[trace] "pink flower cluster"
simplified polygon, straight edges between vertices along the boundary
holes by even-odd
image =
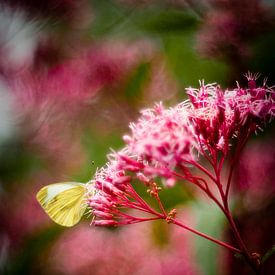
[[[225,57],[229,58],[234,63],[238,60],[250,54],[250,41],[272,28],[272,13],[264,1],[254,0],[245,0],[241,1],[235,0],[210,0],[209,7],[210,7],[206,13],[201,29],[198,34],[198,41],[197,46],[199,51],[206,56]]]
[[[140,172],[145,166],[143,163],[129,157],[123,152],[119,152],[108,156],[113,159],[97,172],[95,178],[95,187],[98,191],[97,194],[88,199],[88,204],[92,209],[93,215],[97,217],[93,223],[96,225],[102,225],[104,226],[109,225],[128,224],[150,219],[146,219],[136,218],[127,214],[120,210],[127,208],[135,209],[149,213],[155,212],[157,214],[138,194],[134,189],[131,183],[133,177],[127,175],[127,172],[133,172],[135,178],[149,185],[149,179]]]
[[[109,154],[109,163],[98,171],[93,182],[97,190],[96,195],[88,198],[88,203],[95,218],[93,222],[96,225],[113,225],[133,223],[155,219],[165,219],[169,222],[174,221],[175,211],[166,213],[158,194],[161,189],[157,183],[159,177],[165,180],[166,185],[172,185],[178,180],[189,181],[207,193],[209,197],[224,209],[211,192],[205,179],[195,174],[192,168],[198,168],[217,184],[225,202],[228,195],[230,179],[227,184],[225,195],[220,181],[220,174],[223,163],[229,153],[235,137],[236,148],[233,154],[238,154],[246,142],[251,133],[261,129],[264,124],[273,118],[275,110],[275,91],[264,84],[261,88],[256,86],[256,75],[247,73],[248,88],[238,87],[232,90],[222,90],[218,84],[205,84],[201,81],[199,89],[187,88],[189,99],[172,108],[166,109],[159,103],[155,108],[142,111],[141,117],[137,122],[130,125],[131,135],[123,137],[127,144],[123,150]],[[157,201],[161,211],[157,212],[147,204],[133,188],[138,181],[146,186],[148,193]],[[129,208],[139,210],[146,213],[150,213],[153,217],[138,218],[129,215],[124,211]],[[202,157],[213,166],[216,176],[198,162]]]
[[[205,151],[205,147],[211,153],[216,150],[221,150],[225,155],[231,144],[231,139],[235,137],[239,139],[245,139],[250,133],[259,129],[266,122],[274,116],[275,109],[274,101],[275,95],[273,90],[264,86],[258,88],[255,81],[258,76],[247,73],[248,85],[246,89],[239,87],[233,90],[227,90],[223,91],[219,86],[210,84],[206,85],[202,83],[200,89],[195,89],[191,88],[187,89],[191,102],[187,108],[189,109],[189,118],[193,127],[195,136],[202,149],[201,151]]]

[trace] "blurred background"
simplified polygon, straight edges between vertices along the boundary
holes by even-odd
[[[217,82],[223,87],[234,88],[237,80],[243,86],[246,82],[243,75],[248,71],[261,73],[260,84],[268,76],[268,86],[275,85],[275,0],[197,0],[49,0],[45,1],[23,0],[0,0],[0,226],[0,274],[93,274],[98,275],[155,274],[168,275],[193,274],[250,274],[244,263],[223,249],[190,233],[162,222],[145,223],[116,229],[96,228],[90,226],[91,217],[84,217],[82,222],[73,228],[65,229],[51,222],[35,199],[36,193],[42,186],[57,182],[70,181],[87,182],[92,178],[96,168],[104,165],[109,148],[118,149],[123,146],[121,136],[128,131],[128,124],[137,118],[141,109],[153,106],[154,102],[163,101],[166,106],[171,106],[186,98],[185,87],[199,86],[198,80],[204,79],[206,83]],[[253,251],[264,253],[275,243],[274,198],[275,154],[274,145],[275,129],[271,124],[264,132],[252,138],[245,149],[236,169],[232,197],[232,207],[236,221],[249,248]],[[234,243],[234,239],[221,213],[201,195],[186,184],[165,190],[161,193],[166,209],[177,208],[180,216],[184,222],[212,236]],[[275,274],[274,258],[266,261],[265,274]]]

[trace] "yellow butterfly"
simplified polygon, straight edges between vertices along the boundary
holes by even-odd
[[[79,222],[84,213],[86,208],[85,203],[85,198],[84,198],[86,191],[85,184],[81,183],[73,182],[65,182],[63,183],[58,183],[49,185],[44,187],[37,193],[36,197],[38,201],[42,207],[52,220],[58,224],[63,226],[70,227],[74,225]]]

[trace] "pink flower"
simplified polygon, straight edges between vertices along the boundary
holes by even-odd
[[[239,87],[233,90],[227,90],[223,91],[217,84],[209,84],[205,85],[202,81],[199,89],[188,88],[187,93],[190,99],[179,104],[173,108],[168,109],[164,109],[161,104],[152,109],[142,111],[142,115],[138,122],[130,124],[130,128],[132,132],[132,136],[124,136],[127,146],[127,151],[132,154],[157,166],[161,165],[167,168],[172,169],[190,162],[196,159],[196,155],[195,150],[202,154],[205,149],[211,154],[213,150],[220,150],[227,154],[232,138],[242,138],[251,132],[261,129],[262,125],[274,116],[275,106],[273,102],[274,91],[266,87],[256,87],[255,77],[250,74],[247,76],[250,88],[244,89]]]
[[[198,34],[198,41],[197,46],[199,51],[206,56],[225,57],[234,64],[236,61],[236,57],[240,61],[245,57],[250,54],[249,42],[254,38],[260,35],[272,27],[272,15],[263,1],[255,0],[245,0],[241,1],[235,0],[212,0],[210,3],[210,7],[206,13],[201,29]]]
[[[194,250],[193,239],[188,232],[184,232],[179,228],[175,227],[167,232],[167,241],[160,246],[157,241],[157,235],[153,229],[163,225],[165,229],[167,225],[151,224],[146,223],[122,228],[117,231],[113,231],[101,229],[89,228],[85,226],[79,226],[63,233],[49,253],[49,260],[46,268],[50,268],[45,273],[71,274],[92,274],[96,275],[111,274],[142,274],[146,275],[153,274],[173,274],[177,275],[182,274],[196,275],[200,274],[199,267],[195,262],[194,257]],[[185,209],[184,219],[193,224],[193,219],[190,219],[190,213],[189,209]]]
[[[168,167],[172,169],[186,160],[191,160],[196,157],[192,154],[192,148],[196,146],[188,125],[188,114],[184,107],[179,105],[174,108],[168,109],[165,110],[161,103],[155,106],[155,108],[142,111],[142,115],[138,122],[130,124],[130,128],[132,132],[132,136],[123,136],[128,145],[127,148],[131,153],[140,157],[143,159],[161,166]]]
[[[264,206],[270,201],[272,201],[275,194],[275,185],[273,179],[274,174],[275,158],[275,152],[274,147],[271,140],[264,140],[258,143],[254,142],[249,144],[244,150],[237,167],[237,172],[235,177],[236,185],[236,189],[235,191],[238,195],[241,191],[243,205],[250,210],[259,209]]]
[[[78,51],[71,53],[71,57],[48,68],[45,62],[38,57],[35,59],[33,67],[27,68],[25,70],[15,73],[6,75],[6,80],[15,99],[15,107],[19,125],[24,132],[24,136],[26,140],[26,144],[47,159],[54,158],[55,162],[61,163],[65,163],[64,159],[72,159],[71,155],[78,156],[76,159],[83,159],[83,153],[81,150],[81,146],[77,140],[83,128],[87,126],[87,122],[96,121],[101,127],[102,123],[95,117],[95,113],[102,112],[102,104],[95,105],[101,95],[105,103],[110,94],[115,97],[119,92],[124,77],[144,58],[148,59],[148,55],[152,53],[152,46],[144,41],[136,44],[122,43],[111,41],[93,45],[93,46],[87,49],[78,48]],[[50,59],[49,54],[53,52],[49,49],[43,58]],[[114,119],[117,112],[112,105],[112,113]],[[103,98],[103,91],[107,98]],[[52,46],[46,43],[44,46]],[[147,54],[142,54],[144,50]]]
[[[111,159],[109,163],[104,167],[97,171],[94,181],[94,185],[97,190],[96,194],[87,199],[87,202],[94,216],[97,217],[92,223],[96,225],[113,225],[134,223],[145,220],[149,220],[146,218],[138,218],[126,214],[122,211],[127,208],[136,209],[144,212],[151,213],[151,208],[141,199],[132,186],[131,183],[132,178],[127,175],[127,170],[135,173],[135,177],[141,180],[146,186],[149,182],[145,176],[141,177],[138,172],[145,166],[143,164],[130,158],[122,152],[117,154],[115,153],[109,156]],[[123,170],[120,166],[124,168]]]
[[[237,156],[251,134],[258,130],[273,118],[275,105],[273,99],[274,91],[266,87],[256,87],[256,76],[249,73],[247,76],[249,87],[245,88],[238,87],[232,90],[223,90],[216,84],[205,85],[202,81],[199,89],[190,88],[186,89],[190,99],[185,101],[170,109],[166,109],[159,103],[155,108],[142,111],[141,118],[135,123],[130,124],[131,134],[123,137],[127,144],[120,152],[109,154],[109,163],[95,174],[94,184],[98,193],[87,200],[95,217],[94,224],[99,225],[114,225],[132,223],[153,219],[164,218],[169,222],[174,213],[166,214],[157,193],[162,189],[156,183],[156,176],[168,181],[168,185],[173,185],[176,181],[183,180],[189,181],[208,194],[211,199],[215,199],[209,188],[207,181],[192,170],[196,167],[221,188],[220,177],[223,162],[228,155],[234,138],[237,142],[237,150],[233,153]],[[154,210],[135,192],[133,184],[136,180],[148,188],[147,192],[157,200],[161,213]],[[127,208],[134,209],[153,215],[153,218],[139,218],[130,216],[122,211]],[[215,169],[216,177],[199,163],[199,155],[206,159]],[[230,179],[226,188],[226,198],[228,195]],[[218,154],[221,154],[221,161],[219,164]],[[219,204],[218,200],[214,201]]]
[[[42,229],[49,225],[51,221],[49,221],[41,210],[34,195],[34,189],[32,186],[28,186],[21,181],[18,188],[14,189],[10,192],[6,192],[1,195],[0,209],[1,227],[1,232],[0,243],[4,250],[5,250],[3,243],[6,239],[8,245],[6,249],[8,254],[13,255],[17,253],[19,248],[24,244],[24,242],[29,235]],[[43,174],[39,174],[36,179],[43,182]],[[30,184],[29,180],[27,184]]]

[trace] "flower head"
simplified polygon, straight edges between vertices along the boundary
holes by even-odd
[[[121,224],[134,223],[142,219],[127,215],[122,210],[126,208],[135,209],[150,213],[150,209],[146,203],[140,198],[133,188],[132,184],[133,180],[138,179],[145,184],[149,184],[149,180],[140,172],[144,166],[143,164],[127,156],[125,152],[122,151],[118,153],[109,154],[110,161],[103,167],[97,171],[93,183],[97,191],[95,195],[88,198],[88,204],[91,209],[93,214],[97,218],[94,222],[95,225],[116,225]],[[132,176],[127,175],[132,172]]]
[[[127,147],[130,152],[141,157],[143,159],[149,162],[166,167],[173,168],[180,163],[185,162],[183,161],[193,159],[192,149],[195,145],[192,135],[188,125],[188,113],[180,104],[174,108],[166,109],[161,104],[157,104],[154,109],[149,109],[142,111],[142,115],[138,122],[130,124],[130,128],[132,132],[132,136],[124,136],[124,139],[128,145]]]
[[[135,123],[130,124],[131,134],[123,137],[127,145],[120,152],[109,154],[109,163],[96,173],[94,181],[95,187],[98,191],[96,195],[87,200],[96,218],[94,223],[98,225],[113,225],[131,223],[148,220],[148,218],[138,218],[130,216],[121,210],[127,208],[136,209],[153,215],[157,218],[165,218],[171,220],[162,207],[158,194],[161,189],[156,182],[157,176],[166,180],[167,185],[183,179],[192,183],[210,195],[208,184],[204,179],[195,174],[192,168],[197,167],[216,183],[217,179],[199,163],[199,155],[206,159],[214,168],[216,172],[222,168],[222,160],[219,164],[218,154],[224,160],[229,153],[234,138],[237,144],[237,149],[233,154],[238,154],[250,135],[273,118],[275,109],[274,92],[271,88],[255,86],[257,75],[247,74],[249,88],[238,87],[232,90],[222,90],[218,84],[205,84],[201,81],[199,89],[187,88],[189,99],[172,108],[166,109],[160,103],[152,109],[143,110],[139,120]],[[134,182],[140,182],[146,187],[149,194],[157,200],[163,213],[159,213],[152,209],[136,192],[133,186]]]
[[[218,85],[214,84],[205,85],[202,82],[199,89],[189,88],[187,89],[190,99],[190,103],[188,107],[189,113],[189,119],[195,130],[194,134],[201,145],[217,150],[221,149],[227,151],[232,138],[236,137],[241,138],[252,132],[260,128],[266,121],[274,116],[274,104],[273,99],[274,91],[266,87],[256,87],[256,75],[249,74],[248,78],[249,88],[246,89],[238,87],[232,90],[227,90],[223,91]]]

